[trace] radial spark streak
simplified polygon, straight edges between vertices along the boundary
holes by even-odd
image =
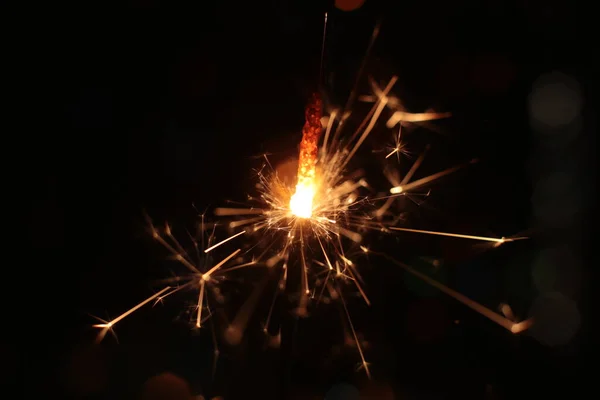
[[[349,291],[370,305],[363,279],[357,267],[357,257],[366,257],[371,253],[382,256],[513,333],[521,332],[532,324],[530,320],[517,323],[508,317],[510,308],[503,307],[504,317],[430,278],[405,264],[377,251],[373,252],[363,241],[369,231],[389,233],[406,232],[493,242],[497,245],[525,238],[494,238],[414,229],[397,226],[400,218],[389,210],[399,196],[428,196],[430,192],[417,194],[415,191],[461,169],[464,165],[454,166],[428,176],[412,180],[424,157],[423,151],[405,175],[383,173],[391,185],[378,192],[386,195],[375,195],[361,169],[349,171],[355,156],[384,115],[392,113],[387,122],[389,129],[402,122],[412,123],[447,118],[449,113],[407,113],[399,101],[391,92],[398,78],[394,76],[381,89],[374,79],[370,79],[373,95],[360,97],[375,104],[350,135],[342,134],[342,127],[349,126],[350,110],[333,110],[329,115],[321,145],[320,140],[323,129],[323,102],[318,94],[313,94],[305,110],[305,119],[299,151],[295,186],[277,174],[265,154],[265,163],[257,173],[257,193],[250,195],[247,207],[217,208],[213,212],[224,223],[214,223],[208,239],[204,244],[206,227],[203,216],[200,230],[202,250],[194,238],[196,261],[175,238],[168,225],[161,232],[149,222],[151,235],[190,273],[168,280],[168,286],[111,321],[102,321],[94,326],[101,329],[100,340],[118,322],[151,301],[158,301],[184,288],[198,289],[198,296],[193,314],[194,325],[199,328],[213,314],[209,305],[209,294],[218,299],[220,280],[243,269],[261,267],[268,271],[223,332],[228,344],[239,344],[272,270],[278,281],[263,327],[264,333],[277,332],[268,343],[280,343],[281,326],[272,329],[274,304],[285,294],[294,301],[295,317],[306,317],[310,307],[338,300],[343,306],[343,318],[348,321],[361,361],[361,366],[370,378],[370,371],[344,296]],[[243,239],[243,244],[214,265],[210,256]],[[399,129],[392,152],[386,151],[385,160],[397,153],[398,161],[405,150]],[[216,242],[216,226],[227,226],[227,233]],[[289,279],[293,276],[300,281],[294,288]],[[215,363],[218,351],[215,338]]]

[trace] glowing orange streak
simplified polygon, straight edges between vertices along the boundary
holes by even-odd
[[[120,321],[136,311],[145,305],[156,299],[160,299],[163,294],[164,293],[172,289],[169,285],[157,293],[149,297],[145,300],[139,303],[135,306],[110,321],[105,321],[96,317],[99,320],[103,323],[93,325],[94,328],[100,328],[101,330],[96,340],[99,342],[103,339],[107,332],[111,331],[114,335],[113,327]]]
[[[318,93],[313,93],[312,98],[305,110],[305,123],[302,130],[303,136],[300,144],[297,181],[298,185],[312,184],[315,178],[318,147],[318,143],[322,129],[321,121],[322,113],[322,101]]]
[[[296,191],[290,200],[290,211],[296,216],[300,218],[310,218],[312,214],[313,204],[313,200],[315,193],[316,166],[318,154],[318,143],[322,128],[320,120],[322,115],[322,102],[318,94],[314,93],[311,100],[305,110],[305,123],[303,129],[303,136],[300,145],[298,167]]]
[[[498,238],[469,235],[442,232],[421,230],[404,228],[396,227],[390,227],[391,230],[402,231],[408,232],[425,234],[442,236],[459,238],[475,240],[494,242],[501,244],[514,241],[514,239]]]

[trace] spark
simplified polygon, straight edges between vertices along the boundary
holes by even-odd
[[[204,250],[205,253],[207,253],[211,251],[225,243],[233,239],[246,233],[245,231],[242,231],[238,233],[229,237],[210,247]]]
[[[149,297],[110,321],[105,321],[99,318],[94,317],[103,323],[93,325],[93,327],[102,329],[101,330],[98,336],[98,341],[102,340],[106,334],[109,331],[114,333],[113,328],[117,323],[136,311],[145,305],[158,298],[164,293],[170,290],[172,288],[168,286],[157,293]]]
[[[191,235],[196,260],[175,237],[169,225],[165,225],[164,229],[157,228],[147,215],[148,230],[153,238],[171,254],[172,258],[188,269],[189,275],[179,275],[167,280],[168,285],[153,295],[111,320],[104,320],[96,317],[101,323],[92,325],[100,330],[96,341],[101,341],[109,331],[116,338],[114,326],[144,306],[154,301],[153,306],[161,302],[166,298],[186,289],[196,289],[198,294],[193,310],[193,326],[201,329],[214,313],[213,307],[208,306],[210,298],[215,303],[222,303],[219,285],[223,273],[236,267],[225,268],[229,264],[233,262],[240,253],[242,249],[237,249],[213,265],[207,257],[201,257],[201,253],[205,255],[214,249],[225,244],[230,240],[244,233],[244,231],[212,245],[215,241],[214,231],[207,235],[205,233],[210,225],[206,224],[202,214],[201,222],[196,235]],[[219,352],[218,346],[213,332],[214,351],[213,374],[215,370]],[[199,248],[206,245],[210,246],[201,252]],[[171,283],[177,283],[178,287],[173,287]],[[201,240],[199,244],[196,236]],[[213,330],[215,324],[211,324]]]
[[[253,259],[253,263],[263,263],[269,268],[280,268],[278,291],[274,294],[263,329],[267,333],[275,303],[285,290],[297,290],[297,315],[306,316],[312,300],[318,305],[325,298],[341,302],[364,370],[370,376],[369,366],[358,338],[344,297],[348,291],[356,292],[366,304],[371,305],[355,257],[375,253],[363,242],[366,232],[373,231],[392,233],[402,231],[423,234],[438,235],[493,242],[497,245],[519,239],[495,238],[411,229],[396,226],[397,219],[392,220],[383,218],[394,199],[415,192],[477,161],[473,159],[464,164],[448,168],[428,176],[412,180],[424,157],[424,152],[414,163],[403,179],[389,179],[393,186],[388,189],[391,196],[378,197],[370,196],[370,187],[362,171],[349,171],[348,167],[390,104],[397,108],[399,103],[390,93],[398,79],[394,75],[382,89],[370,79],[375,98],[373,106],[355,130],[348,136],[339,133],[340,124],[346,124],[338,111],[332,111],[327,120],[323,118],[321,98],[315,93],[311,98],[305,112],[305,121],[300,145],[295,186],[288,183],[268,161],[257,172],[259,194],[248,196],[252,200],[246,208],[217,208],[216,215],[233,219],[226,225],[231,229],[241,226],[256,238],[256,246],[266,248],[262,255]],[[431,285],[436,287],[515,333],[528,327],[527,323],[517,324],[510,322],[450,289],[417,275]],[[393,114],[407,121],[423,121],[448,117],[448,113],[399,114],[396,110]],[[386,158],[401,152],[400,127],[395,148]],[[297,289],[289,288],[290,273],[294,273],[299,281]],[[332,139],[330,134],[336,125],[338,129]],[[324,131],[324,139],[319,147],[319,140]],[[299,270],[289,270],[291,265],[297,266]],[[378,200],[385,200],[384,205],[377,205]],[[236,336],[241,332],[236,328]]]
[[[397,161],[400,162],[400,159],[401,155],[407,155],[410,153],[406,149],[403,141],[401,141],[402,127],[401,123],[398,130],[398,134],[395,139],[395,143],[394,147],[391,148],[391,151],[384,157],[387,159],[396,154],[397,158]]]
[[[433,182],[445,176],[457,171],[463,167],[463,165],[459,165],[444,170],[431,175],[406,184],[393,187],[389,190],[391,194],[401,194],[420,187],[424,186]],[[467,164],[473,164],[477,162],[477,159],[473,159]]]
[[[390,227],[391,230],[408,232],[424,234],[459,238],[476,240],[483,241],[493,242],[499,245],[504,243],[511,242],[518,240],[528,239],[527,237],[507,238],[497,238],[478,236],[461,234],[451,233],[432,231],[412,229],[406,228],[394,227]]]
[[[168,225],[161,231],[148,220],[150,234],[188,271],[188,275],[175,277],[174,281],[185,283],[174,289],[168,286],[114,319],[93,325],[101,330],[100,339],[116,324],[149,302],[157,302],[185,288],[197,290],[198,295],[194,305],[193,325],[199,329],[215,312],[213,303],[220,303],[220,281],[237,271],[253,267],[264,267],[267,272],[225,329],[224,336],[228,344],[239,344],[270,275],[277,276],[277,285],[262,329],[267,336],[274,321],[272,317],[275,303],[282,300],[284,294],[294,293],[296,316],[306,317],[309,308],[325,302],[338,301],[343,305],[343,319],[348,322],[362,367],[370,379],[369,364],[349,312],[345,293],[351,292],[367,304],[371,304],[359,269],[360,257],[366,258],[372,254],[381,256],[513,333],[518,333],[530,328],[532,321],[515,322],[509,306],[502,307],[503,316],[417,271],[407,265],[373,249],[374,243],[365,243],[365,238],[370,231],[392,234],[399,232],[434,235],[489,242],[499,245],[527,238],[495,238],[397,227],[399,218],[388,210],[401,195],[411,198],[430,196],[427,186],[478,161],[473,160],[418,179],[413,179],[429,147],[418,157],[404,176],[384,172],[391,185],[378,192],[386,191],[387,195],[374,195],[363,170],[353,169],[355,157],[382,118],[388,117],[385,127],[391,129],[399,125],[394,147],[383,156],[384,161],[395,155],[398,162],[407,152],[401,135],[403,123],[421,123],[450,117],[450,113],[430,112],[408,113],[392,92],[399,77],[393,75],[386,84],[381,86],[369,76],[372,94],[358,98],[374,104],[355,129],[346,134],[357,89],[355,85],[343,110],[333,110],[325,117],[321,97],[316,93],[312,95],[305,110],[305,119],[299,151],[296,173],[291,182],[274,169],[266,154],[262,155],[265,163],[256,172],[257,192],[248,196],[248,201],[242,206],[215,208],[214,213],[220,223],[206,224],[202,213],[198,235],[192,237],[196,260],[176,239]],[[212,263],[209,256],[225,249],[243,238],[243,244],[216,263]],[[276,334],[268,343],[280,343],[282,326],[275,327]],[[216,240],[218,227],[226,227],[227,235]],[[219,353],[212,323],[215,363]],[[377,23],[369,45],[369,51],[380,30]],[[324,30],[325,35],[327,20],[326,14]]]

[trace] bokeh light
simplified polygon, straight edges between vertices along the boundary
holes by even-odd
[[[358,9],[364,4],[365,0],[335,0],[335,7],[343,11],[353,11]]]
[[[579,83],[574,78],[559,72],[553,72],[549,74],[543,75],[534,83],[532,91],[529,98],[529,105],[530,115],[532,124],[538,128],[543,132],[548,133],[553,131],[553,129],[564,127],[573,123],[579,119],[583,101],[581,89]]]
[[[541,343],[547,346],[554,347],[568,344],[575,336],[580,328],[581,320],[581,316],[576,303],[572,300],[559,292],[549,292],[541,295],[535,300],[530,310],[530,314],[535,320],[535,322],[530,330],[530,334]]]
[[[188,382],[182,378],[168,372],[154,376],[145,382],[143,386],[141,399],[146,400],[192,400],[193,398]]]

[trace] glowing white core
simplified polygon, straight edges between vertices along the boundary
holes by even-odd
[[[296,192],[292,196],[290,200],[290,210],[292,214],[300,218],[309,218],[312,216],[313,200],[315,193],[314,185],[299,184],[296,187]]]

